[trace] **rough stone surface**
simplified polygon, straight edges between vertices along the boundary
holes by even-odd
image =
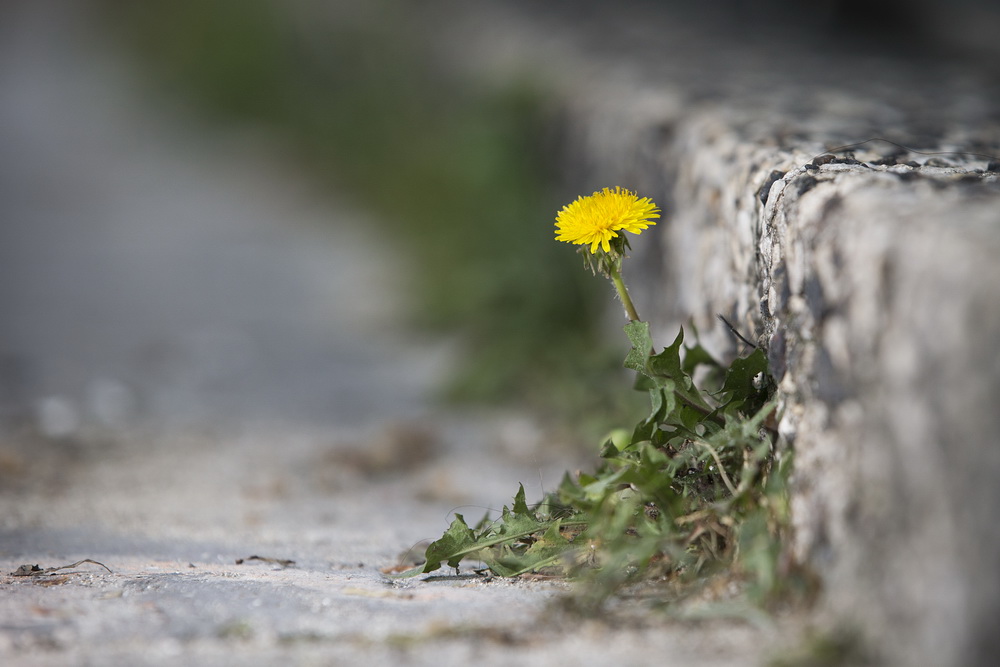
[[[1000,505],[1000,415],[994,404],[1000,392],[1000,367],[995,347],[1000,337],[1000,172],[1000,120],[995,68],[981,60],[950,61],[940,56],[909,58],[912,47],[862,48],[845,36],[838,44],[751,21],[716,33],[640,5],[632,10],[584,17],[554,10],[547,21],[507,14],[521,40],[497,39],[485,62],[504,62],[507,71],[544,59],[563,103],[562,132],[570,191],[574,196],[607,185],[625,184],[665,204],[658,249],[644,235],[626,269],[640,313],[648,313],[667,343],[677,325],[692,320],[709,346],[725,357],[738,350],[715,316],[722,312],[766,347],[779,386],[781,443],[794,451],[794,548],[824,579],[823,609],[837,622],[855,626],[887,664],[990,665],[997,651],[995,625],[1000,615],[1000,535],[994,513]],[[497,35],[497,19],[476,24],[485,35]]]
[[[905,663],[933,657],[932,664],[978,664],[987,657],[990,619],[996,619],[1000,539],[989,516],[1000,501],[992,480],[1000,469],[995,433],[1000,425],[990,399],[1000,388],[995,356],[989,352],[1000,330],[996,288],[1000,283],[996,254],[1000,247],[1000,183],[997,175],[983,173],[986,160],[950,157],[946,166],[871,165],[883,155],[867,146],[855,151],[859,163],[815,165],[805,150],[741,157],[741,148],[758,143],[744,136],[714,146],[724,160],[689,160],[675,191],[679,207],[696,212],[690,219],[679,212],[667,253],[685,297],[680,310],[708,329],[713,309],[742,318],[744,326],[755,326],[769,354],[783,404],[780,432],[796,454],[793,502],[797,554],[825,576],[827,603],[846,619],[860,613],[871,636],[889,640],[889,647]],[[705,119],[692,128],[694,146],[705,142]],[[927,156],[904,155],[896,161],[928,165]],[[713,200],[736,204],[711,210]]]

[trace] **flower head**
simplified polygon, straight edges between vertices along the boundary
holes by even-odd
[[[579,198],[559,211],[556,220],[556,240],[583,245],[590,245],[590,253],[595,254],[599,246],[606,253],[611,253],[611,240],[619,236],[618,232],[623,231],[639,234],[648,227],[657,224],[651,220],[660,217],[658,207],[648,198],[640,198],[633,192],[617,187],[606,188],[589,196]]]

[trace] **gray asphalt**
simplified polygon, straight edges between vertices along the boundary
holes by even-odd
[[[9,3],[0,15],[0,541],[0,662],[13,665],[416,664],[756,664],[789,639],[771,621],[670,621],[637,603],[617,605],[606,618],[581,620],[558,610],[567,585],[549,580],[486,580],[470,571],[399,581],[386,573],[420,552],[419,541],[440,536],[456,507],[472,520],[508,501],[521,481],[535,500],[579,461],[524,415],[488,412],[458,415],[435,406],[431,397],[451,362],[448,343],[414,340],[399,323],[404,281],[374,219],[317,189],[258,132],[208,128],[175,101],[153,92],[103,44],[69,3]],[[8,575],[24,563],[51,569],[85,559],[96,561],[43,576]]]

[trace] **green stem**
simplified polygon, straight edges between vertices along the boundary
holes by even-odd
[[[615,287],[622,301],[627,317],[632,321],[641,321],[622,278],[619,261],[610,261],[606,264],[607,273]],[[675,392],[676,398],[704,417],[710,418],[717,424],[724,425],[724,420],[717,415],[712,415],[712,411],[696,404],[679,393]],[[653,349],[649,353],[653,355]]]
[[[622,278],[619,268],[612,263],[609,272],[609,276],[615,287],[624,306],[626,314],[630,321],[640,321],[640,318],[632,302],[627,289]]]

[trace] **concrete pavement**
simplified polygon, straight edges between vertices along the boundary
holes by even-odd
[[[604,619],[569,618],[551,604],[567,591],[563,582],[485,579],[470,572],[398,581],[383,573],[406,559],[409,547],[441,534],[456,506],[472,519],[509,500],[521,481],[535,499],[577,461],[546,445],[545,434],[524,416],[489,413],[459,416],[435,408],[429,397],[449,363],[447,344],[415,341],[399,332],[399,284],[390,250],[377,239],[377,222],[316,191],[258,137],[208,131],[143,88],[87,27],[85,17],[57,2],[9,5],[0,30],[0,361],[2,365],[0,472],[0,660],[9,665],[422,664],[756,664],[784,639],[776,626],[728,620],[683,622],[648,613],[640,603],[621,603]],[[59,567],[82,559],[100,561],[112,572],[89,563],[41,577],[11,576],[20,564]]]

